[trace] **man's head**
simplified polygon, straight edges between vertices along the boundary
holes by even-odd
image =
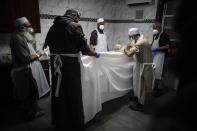
[[[155,22],[153,25],[153,35],[155,35],[159,34],[162,30],[162,26],[160,22]]]
[[[103,18],[99,18],[98,20],[97,18],[97,27],[98,29],[103,31],[104,29],[104,19]]]
[[[140,33],[138,28],[130,28],[128,32],[129,38],[130,40],[134,40],[135,42],[139,39]]]
[[[16,27],[18,31],[25,31],[29,30],[33,32],[33,29],[31,28],[31,24],[26,17],[19,17],[21,18],[17,18],[14,22],[15,26]]]
[[[19,17],[21,18],[17,18],[14,22],[15,25],[18,31],[22,33],[20,34],[23,34],[25,38],[29,41],[30,41],[30,42],[35,40],[34,36],[34,32],[33,28],[32,28],[30,23],[26,17]]]
[[[79,22],[81,14],[79,13],[80,12],[74,9],[69,9],[67,10],[66,11],[65,16],[71,16],[75,21],[77,24]]]

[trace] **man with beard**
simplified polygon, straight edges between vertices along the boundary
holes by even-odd
[[[25,120],[31,120],[37,117],[44,115],[43,111],[38,109],[38,99],[49,91],[49,87],[47,81],[40,63],[38,60],[39,57],[44,54],[44,50],[41,50],[36,53],[33,47],[33,42],[34,44],[35,40],[33,33],[33,28],[32,28],[30,23],[27,19],[26,17],[22,17],[15,20],[14,23],[16,27],[16,31],[12,34],[10,42],[11,53],[12,55],[13,68],[11,74],[14,85],[14,92],[15,98],[21,101],[22,105],[23,112],[23,116]]]

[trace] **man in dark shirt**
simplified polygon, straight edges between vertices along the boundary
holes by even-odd
[[[155,88],[156,92],[155,94],[156,96],[160,96],[161,92],[161,87],[160,87],[163,74],[164,74],[163,71],[165,70],[163,70],[165,59],[166,52],[168,51],[170,42],[169,36],[164,32],[162,32],[162,28],[160,23],[158,22],[157,22],[153,24],[153,38],[152,45],[153,59],[154,57],[153,62],[154,62],[156,66],[155,73]]]
[[[90,39],[90,49],[93,50],[97,51],[98,52],[104,52],[109,51],[108,45],[107,44],[107,40],[106,33],[104,31],[104,20],[103,18],[99,18],[97,21],[97,27],[96,29],[92,31]]]
[[[80,15],[78,11],[74,9],[68,9],[64,16],[59,16],[55,18],[54,23],[51,28],[50,28],[46,38],[44,47],[49,46],[51,55],[52,77],[52,121],[56,126],[57,130],[80,131],[84,131],[84,118],[82,98],[81,73],[80,69],[80,65],[78,61],[78,54],[80,51],[84,54],[91,56],[99,57],[99,53],[97,53],[89,49],[81,25],[77,23],[80,19]]]

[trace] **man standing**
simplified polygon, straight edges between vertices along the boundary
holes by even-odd
[[[14,94],[16,98],[22,102],[24,113],[24,118],[27,120],[31,120],[36,117],[43,115],[45,113],[42,111],[38,111],[38,99],[49,91],[49,87],[47,81],[40,63],[37,59],[44,53],[43,51],[39,51],[36,53],[34,49],[32,44],[36,41],[33,35],[33,28],[31,28],[31,24],[30,23],[25,16],[20,18],[16,19],[14,23],[17,29],[11,36],[10,45],[12,57],[13,67],[11,74],[13,80],[14,86]]]
[[[99,18],[97,21],[97,28],[93,31],[92,31],[90,39],[90,48],[91,50],[95,50],[97,52],[105,52],[109,51],[108,45],[107,44],[107,40],[106,33],[104,31],[104,20],[103,18]]]
[[[161,23],[157,22],[153,24],[153,36],[152,47],[153,57],[153,61],[156,65],[155,74],[155,91],[156,91],[154,95],[156,96],[160,96],[162,92],[161,82],[163,74],[163,68],[165,64],[164,65],[165,59],[165,55],[169,48],[170,40],[169,41],[169,36],[164,32],[162,32],[162,30]]]
[[[134,69],[134,80],[133,84],[134,96],[136,96],[138,99],[136,105],[131,105],[130,108],[137,111],[143,111],[143,109],[145,102],[145,94],[146,92],[150,92],[152,91],[153,73],[153,69],[152,64],[153,60],[152,56],[151,47],[147,40],[141,35],[140,36],[139,29],[137,28],[133,28],[129,29],[129,38],[134,41],[134,46],[129,45],[125,50],[124,49],[126,55],[130,57],[131,56],[133,56],[136,60],[136,66],[135,64],[133,71]]]
[[[83,31],[81,25],[78,23],[80,19],[80,15],[78,11],[74,9],[68,9],[64,16],[59,16],[55,18],[54,23],[51,28],[50,28],[46,38],[44,47],[49,46],[50,51],[51,55],[52,77],[52,123],[56,125],[57,130],[80,131],[84,131],[84,116],[82,98],[81,73],[80,68],[79,58],[79,53],[80,51],[84,54],[98,58],[100,54],[94,51],[90,50],[87,44],[87,40],[85,39]]]

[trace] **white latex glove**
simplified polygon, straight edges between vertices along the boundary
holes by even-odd
[[[130,51],[134,53],[138,53],[139,51],[139,49],[134,46],[135,47],[130,48]]]
[[[45,53],[44,50],[38,50],[37,53],[40,57],[41,56]]]

